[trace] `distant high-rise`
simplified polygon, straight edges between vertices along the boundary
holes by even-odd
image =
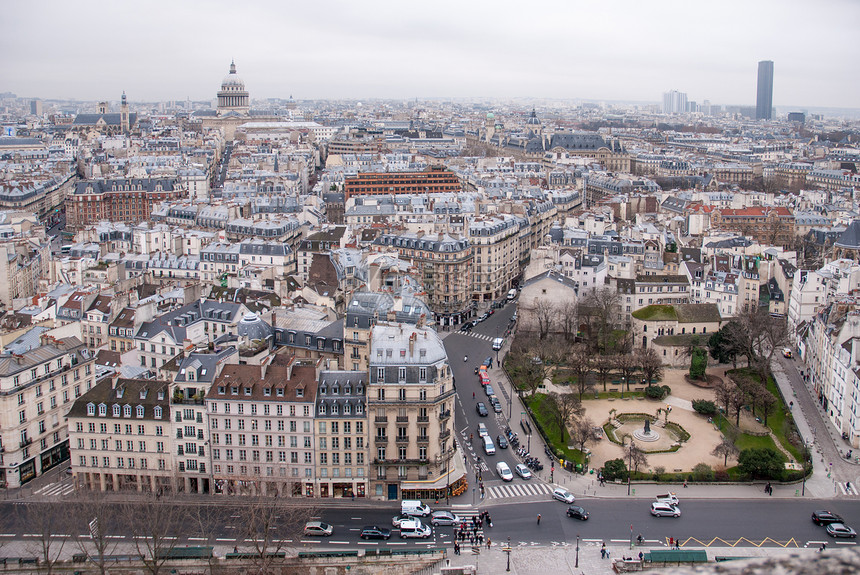
[[[774,66],[773,61],[766,60],[758,63],[757,99],[756,106],[756,119],[761,120],[770,120],[772,116],[773,96],[773,78]]]
[[[662,111],[666,114],[678,114],[687,112],[687,94],[676,90],[672,90],[663,94],[663,102]]]

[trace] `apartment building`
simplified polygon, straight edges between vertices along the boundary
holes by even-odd
[[[344,184],[345,199],[349,200],[353,196],[427,193],[444,192],[459,192],[461,188],[460,180],[456,174],[440,166],[436,166],[422,172],[364,172],[345,179]]]
[[[91,349],[99,348],[108,343],[108,324],[113,318],[114,294],[103,294],[97,296],[85,311],[81,321],[81,330],[84,343]]]
[[[174,459],[175,479],[178,490],[192,493],[210,493],[212,489],[212,470],[209,450],[211,438],[209,417],[205,401],[206,396],[226,364],[239,364],[239,353],[235,347],[230,346],[210,353],[192,352],[179,357],[162,367],[162,373],[170,372],[173,376],[169,394],[171,405],[170,434],[175,440]]]
[[[345,247],[346,234],[347,230],[346,226],[333,226],[308,235],[308,236],[300,242],[297,255],[297,274],[303,284],[307,284],[310,277],[312,266],[316,257],[322,257],[328,259],[332,250]]]
[[[359,291],[353,293],[347,307],[343,327],[344,356],[343,360],[345,368],[354,371],[367,370],[369,365],[370,346],[370,332],[373,326],[379,323],[394,322],[422,327],[432,322],[433,315],[422,299],[409,295],[396,296],[389,293]]]
[[[622,297],[621,304],[626,312],[633,312],[646,306],[654,304],[668,305],[690,303],[690,283],[685,275],[653,275],[649,276],[637,275],[635,280],[623,279],[616,279],[618,292]]]
[[[314,418],[317,393],[317,375],[314,365],[297,363],[292,355],[276,354],[261,365],[226,365],[211,387],[206,397],[210,425],[213,484],[216,493],[274,496],[316,497],[315,451],[314,446]]]
[[[50,245],[35,239],[14,239],[0,242],[0,303],[6,307],[11,308],[15,299],[22,298],[29,298],[35,295],[39,284],[38,279],[46,276],[50,267]]]
[[[72,402],[94,386],[94,357],[77,337],[58,339],[42,334],[37,347],[27,349],[7,345],[7,354],[0,357],[0,454],[0,485],[10,488],[19,487],[69,458],[68,430],[65,419]]]
[[[164,381],[115,378],[103,380],[75,401],[68,415],[69,436],[72,454],[71,467],[76,487],[102,491],[144,491],[157,493],[178,491],[172,454],[173,444],[170,434],[169,382]]]
[[[369,477],[369,428],[367,420],[367,371],[321,371],[319,378],[316,411],[317,492],[319,497],[366,497]]]
[[[472,265],[472,298],[477,301],[491,301],[502,298],[507,291],[513,287],[513,280],[520,275],[520,228],[517,217],[504,214],[496,216],[485,216],[475,218],[468,223],[468,239],[472,247],[473,260]]]
[[[770,207],[754,206],[740,209],[720,208],[714,210],[711,215],[711,228],[738,232],[750,239],[763,245],[788,246],[792,244],[795,238],[795,225],[794,216],[788,208],[782,206]]]
[[[79,181],[73,193],[65,198],[67,228],[74,230],[104,220],[116,222],[141,222],[149,220],[151,213],[159,202],[182,199],[187,193],[180,179],[172,178],[125,178],[124,179],[92,180]]]
[[[376,499],[430,499],[444,497],[450,488],[456,488],[466,477],[452,435],[455,391],[445,349],[435,330],[411,325],[392,324],[372,326],[370,337],[370,351],[368,401],[369,421],[371,425],[373,468],[370,484],[371,494]]]
[[[471,310],[472,266],[475,259],[469,240],[442,233],[432,234],[419,233],[387,234],[380,235],[372,244],[378,249],[395,249],[400,259],[408,262],[415,267],[424,289],[428,305],[435,314],[440,325],[455,325],[463,323],[469,315]]]

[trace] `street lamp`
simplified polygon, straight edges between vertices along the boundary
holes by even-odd
[[[576,568],[578,568],[579,556],[579,546],[580,536],[581,535],[577,534],[576,546],[575,567]]]
[[[507,564],[506,571],[510,573],[510,555],[511,551],[510,536],[508,536],[507,539],[507,547],[503,550],[506,552],[507,556]]]

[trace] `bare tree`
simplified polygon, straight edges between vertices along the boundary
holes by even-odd
[[[573,421],[569,429],[571,441],[577,446],[581,452],[584,452],[586,445],[592,441],[595,426],[594,422],[589,417],[582,416],[573,420]]]
[[[29,530],[36,535],[35,539],[27,542],[26,547],[29,553],[32,553],[38,557],[41,570],[50,575],[55,569],[61,560],[64,547],[70,536],[69,531],[72,526],[69,512],[64,504],[53,503],[27,503],[17,507],[17,511],[25,517]]]
[[[616,325],[615,317],[620,300],[618,293],[614,288],[607,286],[602,286],[588,292],[580,308],[580,314],[584,314],[588,319],[593,331],[597,330],[596,349],[603,353],[607,353],[610,336]]]
[[[768,424],[768,416],[773,413],[775,408],[777,405],[777,400],[767,388],[761,387],[759,391],[758,404],[760,413],[763,417],[763,422],[766,427]]]
[[[181,530],[183,513],[175,502],[166,497],[159,497],[150,493],[147,498],[142,501],[138,500],[128,501],[122,504],[121,512],[132,534],[133,544],[147,571],[152,575],[158,575],[162,572],[165,562],[169,560],[177,541],[177,536]]]
[[[197,536],[208,542],[214,541],[223,525],[228,525],[232,515],[236,515],[238,511],[234,508],[217,505],[193,505],[189,510],[189,516],[192,522],[192,526]],[[210,575],[216,575],[220,572],[228,573],[229,569],[222,565],[213,554],[208,557]]]
[[[555,322],[557,313],[554,305],[550,300],[544,299],[538,299],[532,311],[538,324],[539,332],[539,338],[542,340],[546,338]]]
[[[636,354],[636,360],[641,370],[647,386],[653,385],[657,380],[662,379],[664,370],[663,364],[662,360],[653,348],[640,348]]]
[[[566,393],[560,394],[556,392],[551,392],[541,404],[540,408],[548,418],[550,418],[558,427],[560,431],[560,442],[564,443],[567,425],[571,418],[579,415],[583,412],[583,408],[579,399],[572,393]]]
[[[599,380],[600,380],[603,386],[603,391],[607,392],[607,382],[608,376],[614,367],[613,359],[609,356],[603,355],[598,355],[594,357],[593,368],[597,372]]]
[[[274,564],[279,561],[289,541],[300,539],[304,526],[314,513],[311,506],[289,504],[282,499],[275,497],[273,498],[260,498],[248,501],[241,509],[241,520],[237,535],[239,540],[243,542],[244,548],[248,549],[249,557],[258,573],[267,574],[271,572]]]
[[[590,386],[588,379],[588,374],[590,373],[592,365],[592,357],[586,346],[582,344],[578,344],[573,347],[567,357],[567,365],[575,379],[580,401],[583,395]]]
[[[727,417],[729,415],[732,396],[736,387],[735,383],[720,378],[719,382],[714,387],[715,397],[722,406]]]
[[[632,472],[634,471],[638,471],[640,466],[644,466],[647,465],[647,457],[643,451],[638,448],[631,437],[630,441],[625,450],[625,458],[627,462],[628,471]]]
[[[515,383],[518,387],[521,385],[526,388],[530,396],[535,393],[546,377],[547,373],[547,368],[546,364],[539,356],[535,355],[535,351],[530,348],[518,346],[508,354],[506,362]]]
[[[736,425],[739,426],[739,421],[740,413],[747,402],[747,396],[736,384],[730,393],[729,402],[731,407],[734,411],[736,420]]]
[[[735,458],[738,454],[739,450],[729,438],[723,437],[720,443],[714,449],[711,454],[715,456],[724,456],[724,467],[726,467],[728,458],[729,457]]]
[[[635,356],[631,354],[623,354],[614,356],[613,361],[614,367],[621,373],[622,379],[622,386],[626,383],[627,387],[627,391],[630,391],[630,384],[638,368],[638,364]]]
[[[108,564],[106,557],[114,552],[119,541],[109,535],[121,532],[121,517],[116,504],[109,501],[102,494],[92,491],[80,491],[71,505],[70,515],[79,522],[72,532],[73,541],[79,552],[84,555],[89,563],[93,564],[101,575],[105,575],[108,571]]]
[[[559,303],[557,306],[557,310],[559,325],[564,338],[568,342],[574,339],[578,331],[578,305],[573,299]]]

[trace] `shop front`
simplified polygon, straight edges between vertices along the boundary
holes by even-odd
[[[21,464],[18,468],[19,475],[20,481],[20,485],[22,485],[36,477],[36,458],[31,458]]]
[[[67,440],[43,452],[40,457],[41,465],[41,474],[52,468],[69,459],[70,455],[69,450],[69,444]]]

